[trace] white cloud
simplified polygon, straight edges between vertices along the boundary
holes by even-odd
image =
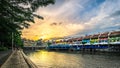
[[[39,8],[37,12],[36,13],[44,17],[45,19],[44,21],[38,20],[35,22],[40,22],[42,23],[37,23],[31,26],[29,29],[23,30],[23,33],[27,32],[25,31],[29,31],[31,30],[29,37],[31,35],[35,36],[37,34],[39,36],[43,36],[43,35],[47,37],[49,36],[50,37],[59,37],[71,35],[76,34],[82,34],[86,32],[86,33],[95,32],[104,31],[101,29],[104,29],[105,31],[105,29],[110,27],[119,26],[120,24],[118,23],[119,21],[120,23],[119,16],[118,18],[112,17],[108,18],[111,14],[119,10],[120,10],[120,0],[107,0],[103,3],[98,6],[91,7],[94,9],[91,9],[87,10],[86,5],[90,6],[90,1],[88,0],[67,0],[58,5],[56,3],[54,8],[54,5],[51,5],[46,8]],[[53,22],[60,23],[58,22],[62,22],[62,25],[50,26],[51,22],[52,24]],[[118,21],[116,24],[115,21],[115,20],[119,20]]]

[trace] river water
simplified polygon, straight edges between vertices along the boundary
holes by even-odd
[[[59,51],[55,52],[48,51],[42,50],[38,51],[32,52],[27,53],[27,56],[40,68],[120,68],[120,55],[119,53],[115,54],[117,53],[89,53],[73,52],[60,52],[62,51],[58,52]]]

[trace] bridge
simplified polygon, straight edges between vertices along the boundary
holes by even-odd
[[[30,50],[35,50],[44,49],[48,46],[43,46],[45,45],[41,46],[24,46],[23,49]]]

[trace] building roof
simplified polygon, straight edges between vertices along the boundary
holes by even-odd
[[[98,36],[99,38],[107,38],[108,37],[108,34],[111,37],[119,36],[120,37],[120,31],[113,31],[113,32],[104,32],[104,33],[98,33],[98,34],[88,35],[83,37],[73,38],[67,40],[68,42],[72,42],[72,41],[82,41],[83,39],[90,39],[91,38],[91,39],[98,39]],[[110,34],[110,35],[109,34]],[[99,36],[100,36],[100,37]]]
[[[113,31],[112,33],[111,31],[110,37],[119,36],[120,36],[120,31]]]
[[[76,39],[78,38],[72,38],[67,40],[68,42],[77,41]]]
[[[76,39],[79,41],[82,41],[83,37],[80,37]]]
[[[89,36],[86,36],[82,39],[89,39],[93,36],[91,35],[87,35]]]
[[[105,33],[101,33],[100,38],[108,38],[108,36],[109,32],[103,32]]]
[[[83,37],[79,37],[77,38],[73,38],[66,40],[70,42],[75,41],[82,41]]]
[[[91,36],[91,39],[97,39],[98,38],[100,34],[95,34]]]

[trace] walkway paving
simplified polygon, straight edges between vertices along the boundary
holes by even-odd
[[[21,50],[15,50],[9,57],[6,61],[1,67],[2,68],[34,68],[29,66],[31,65],[27,64],[29,63],[27,62],[26,61]]]

